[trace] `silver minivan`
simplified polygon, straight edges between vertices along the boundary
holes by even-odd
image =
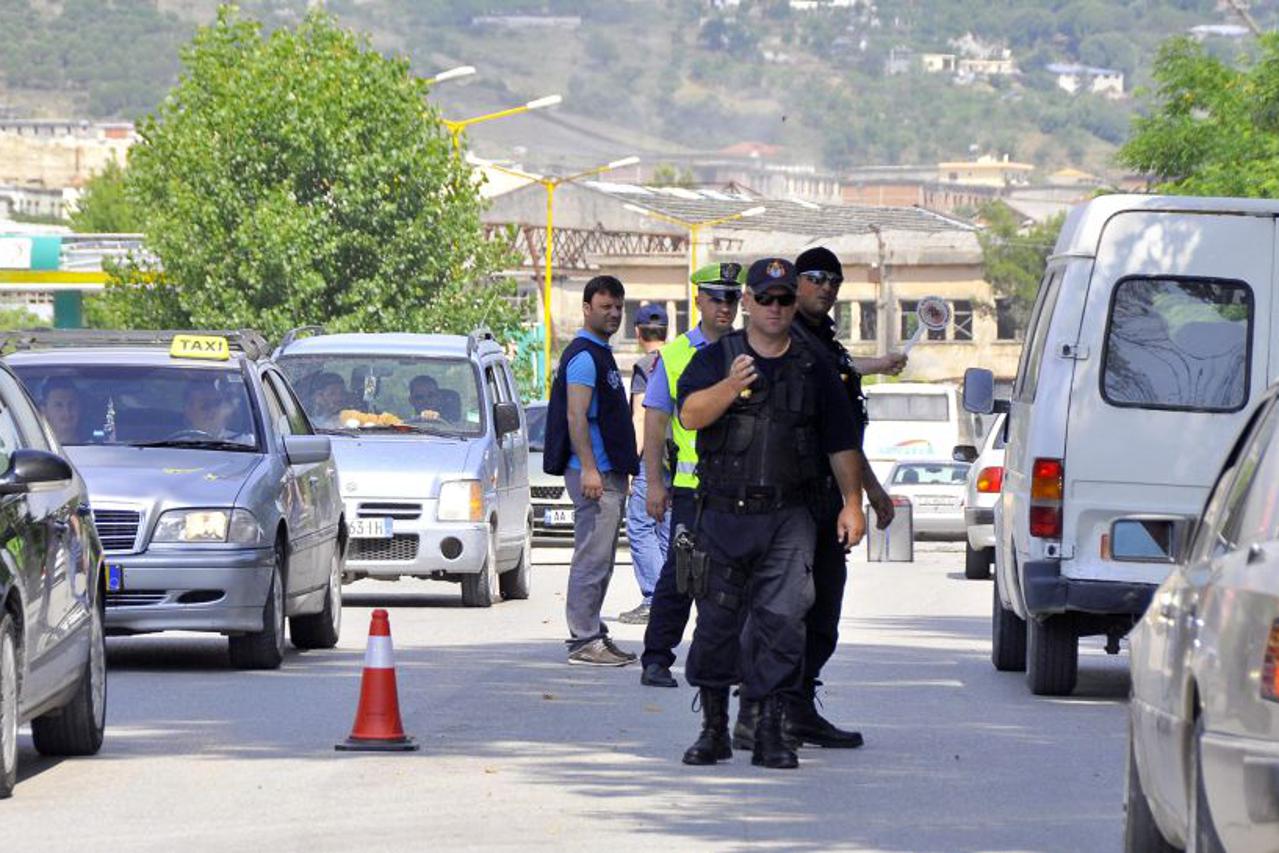
[[[485,332],[466,336],[395,333],[327,335],[311,327],[288,333],[276,353],[276,361],[299,391],[306,411],[318,432],[331,436],[348,523],[349,546],[346,565],[348,579],[416,577],[459,582],[466,606],[488,607],[501,598],[526,599],[530,591],[532,522],[528,476],[528,433],[513,372],[502,348]]]
[[[1198,515],[1227,450],[1268,384],[1279,372],[1279,348],[1271,347],[1279,201],[1112,195],[1095,199],[1071,211],[1049,262],[1030,321],[1011,401],[995,401],[991,372],[973,368],[965,378],[965,406],[975,412],[1008,411],[1003,489],[996,507],[996,579],[992,619],[993,663],[1000,670],[1025,670],[1032,693],[1058,695],[1072,693],[1077,679],[1079,637],[1104,634],[1111,654],[1144,611],[1178,555],[1187,529]]]

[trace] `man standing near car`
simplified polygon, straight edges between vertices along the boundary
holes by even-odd
[[[637,657],[614,646],[600,613],[614,567],[618,535],[630,477],[638,472],[638,460],[630,404],[608,340],[620,327],[625,293],[622,283],[613,276],[596,276],[587,283],[583,297],[583,327],[563,352],[548,406],[544,469],[548,474],[563,475],[574,506],[574,552],[570,567],[566,600],[569,664],[619,667],[633,662]]]
[[[684,428],[674,416],[674,396],[679,380],[695,353],[733,330],[746,271],[738,263],[713,263],[699,268],[689,279],[697,289],[696,304],[700,317],[698,325],[662,348],[644,399],[644,463],[648,478],[647,512],[658,523],[668,520],[672,534],[682,527],[690,531],[694,527],[697,453],[695,432]],[[669,548],[653,594],[642,660],[641,683],[648,686],[673,687],[679,686],[669,670],[675,661],[674,649],[682,639],[691,611],[692,599],[677,589],[674,556]],[[668,436],[676,451],[673,474],[673,488],[668,495],[665,482]]]
[[[618,621],[625,624],[647,624],[654,588],[667,555],[669,526],[647,514],[647,481],[645,465],[641,464],[637,475],[632,481],[627,506],[627,530],[634,572],[643,598],[640,605],[619,615]],[[648,303],[638,309],[635,322],[636,335],[644,354],[634,366],[630,390],[632,412],[637,436],[643,437],[644,415],[643,398],[667,335],[668,314],[660,304]]]

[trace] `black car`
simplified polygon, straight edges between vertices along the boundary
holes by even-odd
[[[35,748],[44,755],[90,755],[101,747],[105,721],[106,673],[103,613],[106,580],[100,543],[91,517],[86,486],[74,469],[59,453],[58,441],[18,381],[7,368],[0,367],[0,520],[0,694],[0,799],[10,795],[16,782],[18,725],[30,720]]]

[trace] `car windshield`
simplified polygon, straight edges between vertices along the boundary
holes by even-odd
[[[31,392],[62,445],[131,445],[255,451],[260,447],[256,411],[240,370],[228,367],[217,368],[174,366],[75,364],[21,364],[13,368]]]
[[[318,432],[344,434],[375,432],[392,435],[405,434],[479,435],[483,432],[482,401],[477,372],[469,360],[461,358],[406,356],[342,355],[283,356],[278,362],[297,391],[310,419]]]
[[[892,485],[949,485],[964,484],[970,466],[965,464],[927,463],[913,463],[897,466],[892,479]]]
[[[547,410],[547,405],[533,405],[526,408],[526,414],[529,443],[529,449],[535,451],[544,451]]]

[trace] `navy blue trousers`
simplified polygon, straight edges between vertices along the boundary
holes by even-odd
[[[677,660],[674,651],[682,639],[690,616],[692,599],[678,592],[676,586],[675,555],[674,543],[677,528],[681,525],[692,531],[696,517],[696,490],[678,487],[673,489],[669,531],[670,545],[653,592],[648,622],[644,638],[645,647],[641,660],[644,667],[656,663],[669,668]]]

